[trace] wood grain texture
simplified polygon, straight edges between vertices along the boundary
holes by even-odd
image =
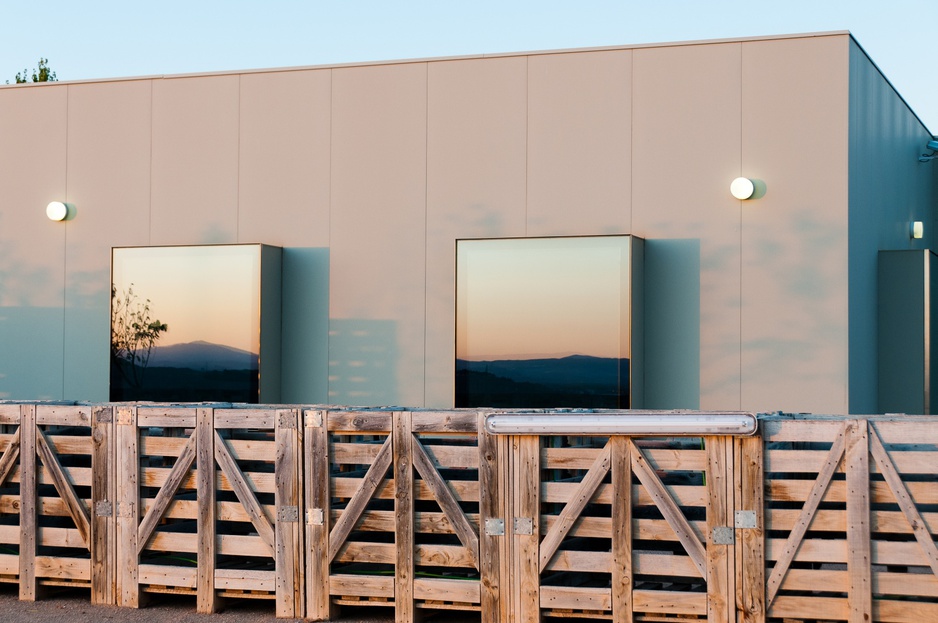
[[[850,623],[867,623],[872,620],[873,612],[872,604],[871,549],[869,482],[869,447],[867,422],[862,420],[851,420],[846,425],[846,444],[844,460],[848,496],[847,501],[847,539],[849,556],[847,565],[850,581],[848,597],[849,619]]]
[[[393,468],[395,491],[395,548],[396,552],[395,571],[395,621],[402,623],[413,623],[415,616],[414,592],[415,550],[413,523],[414,508],[413,493],[413,447],[410,414],[406,412],[395,412],[393,416]]]

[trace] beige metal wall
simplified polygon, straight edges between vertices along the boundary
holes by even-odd
[[[0,380],[0,398],[106,399],[110,246],[258,242],[284,246],[283,401],[449,407],[453,397],[455,240],[460,237],[631,234],[646,238],[646,406],[846,412],[849,394],[848,301],[848,123],[852,73],[868,71],[853,59],[849,34],[400,63],[272,72],[0,88]],[[769,192],[756,201],[736,202],[727,188],[738,175],[764,179]],[[45,220],[45,203],[62,198],[77,205],[77,218],[64,224]]]

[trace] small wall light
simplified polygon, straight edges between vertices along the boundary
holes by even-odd
[[[924,234],[924,226],[922,221],[912,221],[910,228],[910,237],[913,239],[922,239]]]
[[[738,200],[746,200],[752,198],[755,192],[755,185],[751,179],[743,177],[738,177],[731,182],[730,189],[731,194]]]
[[[68,219],[71,215],[71,210],[69,205],[65,203],[57,201],[53,201],[48,204],[46,210],[46,214],[49,219],[53,221],[63,221]]]

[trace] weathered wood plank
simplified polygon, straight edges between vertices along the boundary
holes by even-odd
[[[216,612],[218,605],[218,598],[215,589],[216,552],[216,499],[215,466],[213,410],[209,408],[198,408],[194,437],[196,444],[197,488],[199,513],[197,539],[198,543],[197,560],[197,612],[205,614]]]
[[[394,458],[393,469],[395,492],[395,501],[394,505],[396,526],[395,539],[396,550],[395,573],[395,621],[402,623],[413,623],[415,616],[414,592],[415,550],[413,527],[414,504],[413,495],[414,467],[410,412],[394,412],[393,417],[392,445]]]
[[[394,577],[370,576],[338,574],[334,574],[330,576],[331,595],[350,595],[368,597],[394,598]]]
[[[706,470],[707,460],[706,453],[702,450],[662,448],[642,448],[645,460],[654,470],[667,471],[702,471]],[[548,447],[541,450],[544,467],[550,469],[589,469],[595,459],[595,455],[599,452],[600,448],[552,448]]]
[[[734,603],[730,602],[728,592],[731,559],[735,562],[735,554],[727,544],[714,542],[714,529],[734,525],[728,518],[732,513],[732,498],[727,499],[728,464],[726,455],[728,438],[724,437],[709,436],[705,438],[706,453],[708,458],[707,481],[708,496],[707,517],[706,575],[707,585],[708,623],[731,623],[731,618],[735,621]]]
[[[35,423],[36,413],[36,405],[21,405],[20,410],[21,423],[20,452],[20,505],[19,592],[19,600],[24,601],[35,601],[37,594],[35,567],[37,528],[37,507],[36,503],[37,493],[36,427]]]
[[[756,513],[756,527],[736,530],[736,607],[739,623],[765,623],[765,563],[764,540],[765,529],[763,489],[763,440],[759,437],[734,438],[735,452],[735,487],[736,509]]]
[[[479,569],[479,550],[478,535],[468,520],[443,479],[436,470],[430,458],[416,437],[411,436],[411,458],[417,471],[434,494],[434,498],[446,516],[457,537],[466,549],[473,561],[475,567]],[[411,523],[413,526],[413,513],[411,513]]]
[[[420,411],[412,412],[412,430],[415,434],[436,432],[445,433],[469,433],[476,434],[483,429],[479,425],[479,412],[472,410],[462,411],[428,412]]]
[[[302,444],[299,438],[299,416],[296,411],[280,409],[277,413],[275,433],[276,447],[275,470],[276,487],[275,502],[278,509],[278,516],[275,525],[275,553],[276,615],[281,618],[295,618],[304,616],[302,557],[301,553],[303,540],[301,536],[299,517],[302,484],[300,458]]]
[[[215,409],[214,414],[214,428],[219,429],[274,429],[278,410],[269,409]]]
[[[113,510],[115,499],[114,483],[116,482],[115,474],[114,439],[113,427],[114,417],[113,406],[92,408],[92,455],[93,477],[91,492],[91,508],[92,512],[91,531],[91,596],[93,604],[104,605],[115,605],[115,514]]]
[[[513,579],[517,580],[516,584],[517,622],[522,623],[538,623],[540,619],[540,568],[539,564],[540,506],[539,492],[541,459],[540,438],[536,436],[520,436],[514,438],[515,462],[519,471],[516,476],[514,496],[516,503],[514,522],[524,522],[526,526],[516,525],[514,539],[515,555],[518,562],[518,570]],[[530,534],[523,529],[529,526]]]
[[[160,585],[192,589],[196,589],[197,577],[197,572],[195,568],[189,567],[148,564],[140,564],[138,574],[140,584]]]
[[[306,582],[306,617],[316,621],[324,621],[330,618],[329,587],[329,550],[328,539],[331,520],[329,492],[329,473],[328,432],[325,425],[327,416],[325,411],[304,411],[304,442],[306,527],[306,539],[308,550]]]
[[[136,423],[136,409],[131,407],[117,407],[116,412],[116,437],[115,450],[117,459],[116,504],[115,510],[117,517],[116,559],[117,583],[117,605],[127,607],[140,607],[140,600],[138,562],[138,526],[140,509],[138,496],[139,470],[138,438]]]
[[[92,408],[85,405],[40,405],[36,405],[36,425],[40,426],[53,425],[84,427],[91,427]]]
[[[487,534],[485,528],[486,520],[504,520],[503,502],[499,499],[502,495],[498,475],[499,470],[497,438],[486,431],[484,427],[484,415],[480,412],[474,414],[478,435],[479,473],[478,471],[480,497],[479,512],[476,523],[479,527],[479,569],[480,573],[479,592],[479,602],[481,606],[481,623],[498,623],[499,619],[501,583],[499,575],[499,537],[494,534]],[[419,531],[425,530],[419,513],[415,513],[415,529]],[[420,594],[415,584],[415,596]]]
[[[391,422],[392,416],[391,412],[367,412],[345,411],[329,411],[327,418],[327,427],[330,432],[337,433],[389,433],[391,429]]]
[[[480,585],[478,581],[451,579],[429,578],[414,578],[414,600],[442,601],[475,604],[480,604]]]
[[[633,562],[632,483],[630,447],[625,436],[610,437],[611,455],[610,460],[611,482],[614,491],[611,512],[612,534],[611,608],[614,620],[624,623],[633,623],[634,617],[632,606]],[[571,535],[577,534],[572,530]]]
[[[698,539],[676,502],[668,495],[667,490],[651,466],[645,459],[641,451],[630,438],[630,448],[633,471],[647,490],[655,500],[655,504],[669,523],[688,554],[694,561],[702,578],[706,578],[706,552],[704,547]]]
[[[182,407],[178,408],[152,407],[141,406],[137,408],[137,424],[139,428],[146,428],[150,427],[161,428],[193,428],[196,426],[197,414],[195,408]]]
[[[869,442],[866,420],[850,420],[846,427],[846,445],[844,459],[848,495],[847,510],[848,571],[850,579],[848,598],[849,619],[850,623],[867,623],[872,620],[871,566],[869,478]]]
[[[448,485],[458,502],[479,502],[480,493],[477,480],[449,480]],[[335,476],[330,478],[330,486],[333,497],[344,498],[352,498],[361,485],[362,477],[347,478]],[[393,481],[381,481],[371,497],[375,499],[394,499]],[[414,500],[434,500],[432,491],[419,479],[415,483]]]

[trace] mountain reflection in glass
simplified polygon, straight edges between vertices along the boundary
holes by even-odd
[[[177,402],[216,401],[258,403],[260,394],[261,314],[261,264],[263,245],[199,246],[114,248],[112,254],[110,400]]]
[[[455,406],[459,407],[546,408],[628,408],[630,404],[630,346],[631,238],[627,236],[472,240],[457,242],[457,306]]]

